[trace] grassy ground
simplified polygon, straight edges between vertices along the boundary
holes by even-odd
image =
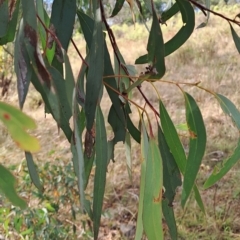
[[[48,233],[50,239],[74,239],[72,232],[76,230],[79,239],[89,239],[91,235],[91,229],[88,219],[76,213],[76,220],[72,216],[72,212],[78,212],[78,202],[74,177],[71,171],[69,146],[62,133],[58,133],[57,127],[49,115],[45,116],[40,96],[31,88],[24,110],[38,122],[38,128],[33,134],[40,140],[42,148],[40,152],[34,156],[40,170],[40,174],[44,180],[45,192],[44,196],[40,196],[31,184],[26,168],[23,153],[15,147],[5,129],[0,126],[0,162],[11,167],[19,181],[19,192],[28,200],[32,210],[27,209],[24,213],[17,210],[9,211],[9,206],[4,199],[0,199],[0,235],[8,235],[8,239],[21,239],[19,233],[26,237],[28,233],[21,234],[30,226],[39,233],[39,239],[43,239],[41,234]],[[229,118],[224,115],[216,101],[212,96],[201,90],[195,88],[185,87],[196,99],[202,111],[208,134],[207,147],[202,167],[199,173],[198,182],[206,209],[206,216],[202,213],[193,199],[189,201],[187,209],[181,209],[179,202],[179,192],[174,203],[174,207],[179,231],[179,239],[240,239],[240,213],[239,209],[240,197],[240,167],[238,163],[218,184],[207,190],[203,191],[202,186],[215,165],[224,164],[221,160],[227,158],[233,151],[237,143],[239,133]],[[235,48],[228,23],[214,16],[211,16],[208,26],[202,29],[195,30],[188,42],[175,53],[166,58],[167,74],[162,79],[177,82],[201,82],[200,85],[229,97],[240,108],[240,86],[238,82],[240,65],[238,52]],[[132,140],[133,172],[133,179],[131,183],[128,177],[123,145],[118,144],[115,154],[116,162],[109,165],[100,239],[130,239],[134,234],[138,200],[140,151]],[[127,64],[134,64],[135,59],[146,52],[147,32],[144,26],[137,24],[134,26],[113,26],[113,30],[117,38],[118,45]],[[185,114],[184,110],[183,97],[175,85],[161,82],[155,84],[162,99],[175,123],[183,123]],[[163,26],[165,40],[171,38],[181,26],[178,16]],[[152,87],[148,84],[143,84],[142,89],[154,106],[158,109],[158,100],[157,95],[152,94]],[[79,57],[75,53],[71,45],[69,50],[75,75],[77,75],[80,67]],[[16,87],[14,83],[6,100],[13,104],[17,105]],[[84,42],[78,34],[74,38],[80,50],[84,55],[85,47]],[[227,10],[227,14],[233,17],[238,13],[238,9],[235,7]],[[105,97],[102,104],[106,117],[109,100]],[[133,96],[142,107],[144,102],[136,91]],[[197,25],[204,21],[200,13],[197,17]],[[183,143],[187,148],[187,139],[182,136]],[[136,66],[139,72],[144,71],[143,67]],[[137,114],[131,117],[137,122]],[[168,238],[166,229],[166,240]],[[75,206],[72,210],[71,205]]]

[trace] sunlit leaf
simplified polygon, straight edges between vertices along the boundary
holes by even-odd
[[[23,113],[19,110],[13,107],[12,106],[2,102],[0,102],[0,119],[5,125],[7,127],[10,134],[13,139],[17,145],[17,146],[26,151],[33,152],[37,152],[40,148],[40,146],[38,140],[34,137],[30,136],[26,131],[28,129],[35,129],[36,127],[35,122],[29,117]]]
[[[202,159],[204,155],[206,144],[206,132],[202,116],[200,110],[197,105],[193,97],[187,93],[184,94],[185,97],[186,113],[186,118],[189,130],[190,137],[189,148],[189,152],[186,165],[183,184],[182,198],[181,200],[182,206],[184,206],[190,194],[195,182],[196,177],[200,167]]]
[[[16,180],[12,174],[11,175],[10,171],[0,164],[0,189],[10,201],[11,201],[13,205],[18,206],[23,209],[27,207],[27,205],[25,201],[17,195],[15,188],[16,186]]]
[[[96,167],[94,181],[94,186],[93,207],[93,223],[94,235],[94,239],[97,239],[99,230],[101,216],[102,210],[103,200],[104,196],[106,179],[107,165],[108,154],[107,145],[107,138],[105,125],[104,120],[104,118],[100,107],[98,105],[96,113]]]
[[[148,151],[148,155],[146,161],[145,189],[144,193],[143,208],[143,227],[148,239],[151,240],[159,239],[159,240],[163,239],[162,218],[162,200],[163,178],[163,174],[162,161],[158,146],[155,140],[150,136]]]
[[[148,136],[146,130],[145,124],[141,118],[141,169],[140,192],[138,209],[137,225],[136,228],[135,240],[140,240],[142,239],[143,231],[143,221],[142,217],[143,211],[143,206],[145,187],[145,181],[146,167],[146,163],[148,155],[148,151],[149,143]]]

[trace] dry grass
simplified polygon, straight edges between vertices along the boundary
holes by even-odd
[[[201,86],[229,97],[236,105],[240,108],[240,99],[239,95],[240,89],[238,81],[240,68],[239,55],[234,45],[228,23],[212,15],[207,27],[195,31],[187,43],[166,59],[167,72],[163,80],[170,80],[176,82],[201,82]],[[239,164],[236,165],[217,185],[205,191],[201,190],[207,212],[206,217],[202,214],[192,198],[189,202],[188,210],[182,210],[179,204],[179,193],[174,204],[177,218],[179,233],[179,239],[240,239],[239,183]],[[125,160],[123,144],[118,144],[115,154],[116,163],[109,163],[108,174],[108,180],[105,199],[102,224],[104,229],[101,233],[101,239],[123,239],[122,231],[132,235],[131,231],[134,227],[136,218],[138,197],[140,156],[139,149],[133,141],[132,155],[133,161],[133,182],[129,181]],[[216,164],[212,161],[211,152],[216,151],[222,151],[226,158],[231,154],[236,144],[239,133],[228,117],[223,114],[215,99],[210,94],[195,88],[183,87],[195,97],[201,109],[206,125],[208,137],[206,156],[198,180],[200,188]],[[31,90],[24,110],[38,122],[38,129],[33,133],[39,138],[42,147],[41,152],[35,155],[38,165],[42,162],[49,161],[53,164],[70,161],[69,146],[62,133],[58,134],[57,127],[49,115],[45,118],[42,106],[37,107],[40,98],[31,87]],[[133,64],[136,58],[146,53],[147,31],[142,25],[136,24],[135,28],[124,26],[113,26],[119,48],[127,64]],[[175,123],[184,123],[185,113],[183,98],[178,88],[171,84],[160,82],[155,84],[162,99]],[[18,163],[23,160],[23,153],[16,148],[5,130],[1,127],[1,133],[0,140],[1,144],[0,159],[1,163],[8,164]],[[166,40],[172,37],[180,26],[179,16],[175,18],[162,28]],[[142,89],[157,110],[158,108],[158,100],[157,95],[153,95],[153,88],[148,84],[143,84]],[[71,60],[75,76],[77,76],[81,64],[71,45],[70,50]],[[77,34],[74,39],[83,55],[85,54],[85,47],[83,39]],[[133,98],[139,104],[143,106],[144,102],[138,92],[134,92]],[[15,89],[11,91],[13,95],[6,98],[10,102],[16,104],[17,100]],[[102,105],[106,116],[109,99],[104,97]],[[234,16],[238,9],[233,8],[227,13]],[[202,15],[196,17],[199,24],[202,20]],[[132,118],[137,121],[138,115],[133,113]],[[140,73],[144,68],[137,65],[137,69]],[[182,140],[187,146],[187,138]]]

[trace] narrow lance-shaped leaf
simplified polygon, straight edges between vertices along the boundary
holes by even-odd
[[[18,14],[19,10],[20,0],[10,0],[9,7],[9,20],[7,29],[6,34],[2,37],[0,37],[0,45],[3,45],[13,41],[15,37],[16,29],[18,21]],[[0,14],[1,16],[1,12]]]
[[[195,182],[196,177],[200,167],[202,159],[204,155],[206,144],[206,132],[202,116],[200,110],[197,105],[193,97],[187,93],[184,93],[185,98],[186,112],[186,118],[189,130],[190,137],[189,148],[189,152],[186,166],[185,171],[183,185],[182,197],[181,202],[183,207],[184,206],[190,194]]]
[[[126,160],[127,168],[129,177],[132,182],[132,165],[131,150],[131,142],[130,135],[127,131],[125,141],[125,146]]]
[[[162,200],[163,178],[163,174],[162,161],[158,146],[154,138],[150,136],[148,151],[148,154],[146,162],[145,188],[144,194],[143,207],[143,227],[148,239],[151,240],[157,240],[155,239],[163,240],[162,211]]]
[[[222,109],[224,113],[231,117],[232,121],[236,124],[237,127],[240,131],[240,113],[239,111],[233,103],[226,97],[220,94],[216,93],[215,96],[218,101],[219,102]]]
[[[94,187],[93,208],[93,219],[94,239],[96,240],[98,237],[98,235],[102,210],[103,200],[104,196],[106,179],[107,165],[108,154],[107,149],[107,139],[106,130],[105,126],[104,119],[100,106],[97,106],[96,117],[96,167],[94,181]]]
[[[86,84],[86,90],[85,109],[87,125],[86,124],[87,130],[89,130],[90,131],[93,125],[94,120],[95,116],[96,107],[99,101],[100,101],[99,96],[101,89],[102,85],[102,81],[104,66],[104,38],[102,30],[102,24],[101,17],[100,8],[98,8],[96,14],[95,25],[93,33],[92,44],[91,43],[89,62],[89,67]]]
[[[163,195],[164,199],[162,203],[163,214],[167,224],[172,239],[177,239],[177,230],[176,223],[174,215],[172,202],[173,202],[176,192],[176,188],[182,184],[180,172],[176,163],[168,146],[161,128],[158,125],[158,143],[160,151],[162,157],[163,167],[163,185],[165,189],[165,191]]]
[[[29,57],[25,46],[24,43],[23,21],[21,20],[17,34],[16,41],[15,39],[14,56],[14,66],[17,78],[17,85],[19,104],[20,108],[23,108],[24,103],[27,95],[31,77],[32,77],[32,68],[31,66]]]
[[[116,0],[116,2],[112,13],[110,17],[113,17],[117,15],[122,8],[125,1],[126,0]]]
[[[205,183],[204,186],[205,189],[210,187],[222,178],[232,167],[236,164],[240,157],[240,139],[236,148],[234,151],[233,155],[228,158],[220,169],[217,169],[217,167],[215,167],[212,173]],[[215,96],[218,101],[219,102],[222,109],[227,115],[231,117],[232,121],[236,124],[237,128],[240,129],[240,113],[238,109],[236,107],[229,99],[222,95],[216,93]]]
[[[161,16],[161,21],[164,23],[168,20],[173,16],[179,12],[179,7],[177,3],[174,3],[168,10],[163,12]]]
[[[0,164],[0,186],[1,192],[3,192],[7,198],[11,201],[13,205],[17,206],[23,209],[27,207],[27,205],[25,201],[17,195],[15,188],[16,186],[16,180],[9,170]]]
[[[77,112],[78,106],[76,100],[76,93],[74,89],[73,96],[73,101],[72,105],[74,132],[72,136],[71,147],[73,157],[72,161],[75,169],[75,173],[77,174],[78,181],[78,185],[80,196],[80,201],[82,210],[85,209],[85,201],[86,203],[84,190],[85,189],[84,185],[86,180],[85,177],[85,171],[84,160],[82,144],[82,139],[80,135],[79,137],[78,121],[77,123],[78,118],[77,113],[78,115],[78,110]]]
[[[53,25],[55,29],[56,34],[62,45],[66,52],[71,38],[72,36],[75,19],[76,11],[76,0],[70,0],[64,1],[54,0],[53,2],[51,16],[51,22]]]
[[[32,154],[29,152],[25,152],[26,162],[27,160],[27,165],[30,176],[33,183],[38,189],[40,192],[44,192],[42,191],[44,190],[42,185],[40,181],[39,175],[37,169],[33,160]]]
[[[240,53],[240,39],[236,32],[232,26],[230,22],[229,24],[230,24],[231,33],[236,47],[239,53]]]
[[[8,25],[9,18],[8,1],[9,0],[1,0],[0,3],[0,37],[2,37],[6,34]]]
[[[176,0],[176,4],[177,3],[182,16],[183,25],[181,28],[172,39],[165,43],[165,57],[169,55],[175,51],[183,45],[191,35],[194,29],[195,25],[195,14],[192,6],[189,1],[185,0]],[[147,54],[136,59],[135,63],[138,64],[143,64],[148,63],[149,59],[147,58]]]
[[[164,59],[165,55],[164,48],[163,38],[161,30],[157,16],[155,10],[153,10],[153,19],[149,37],[147,46],[148,56],[148,62],[152,62],[153,72],[151,76],[151,78],[162,78],[165,73],[165,63]]]
[[[148,151],[149,143],[148,136],[146,130],[145,124],[142,118],[141,121],[141,165],[141,170],[140,191],[139,202],[138,211],[137,224],[136,229],[135,240],[140,240],[142,239],[143,231],[143,206],[145,187],[145,181],[146,167],[146,163],[148,155]]]
[[[225,161],[221,169],[217,169],[219,168],[216,166],[213,171],[209,178],[207,180],[204,184],[204,188],[206,189],[212,186],[213,185],[223,177],[224,177],[229,170],[239,161],[240,157],[240,141],[239,139],[238,143],[237,147],[236,147],[232,156]]]
[[[124,126],[126,125],[126,121],[122,105],[118,95],[112,89],[118,90],[116,82],[116,79],[113,77],[109,78],[107,78],[103,79],[106,84],[107,82],[107,86],[105,86],[113,105],[118,116]],[[94,20],[87,15],[85,14],[81,11],[77,11],[77,13],[81,26],[81,27],[89,49],[91,48],[92,36],[93,31],[94,27]],[[106,43],[105,38],[104,41],[104,76],[113,76],[114,74],[109,52]]]
[[[162,102],[160,100],[160,109],[161,123],[164,134],[166,141],[175,160],[181,173],[184,175],[185,171],[186,161],[187,163],[186,155],[183,147],[178,135],[175,127]],[[195,195],[195,198],[199,206],[203,211],[204,212],[205,212],[203,207],[202,209],[202,199]],[[198,190],[196,185],[193,187],[196,188],[195,194]]]

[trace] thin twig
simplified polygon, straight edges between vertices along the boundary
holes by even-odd
[[[74,47],[81,59],[84,64],[88,67],[89,67],[88,63],[87,63],[81,54],[76,45],[73,39],[71,37],[71,41]]]
[[[61,43],[57,37],[55,33],[54,33],[50,30],[48,29],[50,28],[47,28],[43,21],[41,19],[37,13],[37,17],[40,22],[47,33],[51,34],[54,39],[60,48],[62,48],[62,44]],[[47,43],[46,44],[47,46]]]
[[[235,20],[236,19],[232,19],[225,16],[224,15],[214,11],[200,4],[194,0],[187,0],[190,2],[194,5],[198,7],[199,9],[203,11],[203,10],[211,13],[224,19],[228,21],[229,22],[235,23],[236,24],[240,26],[240,22]]]

